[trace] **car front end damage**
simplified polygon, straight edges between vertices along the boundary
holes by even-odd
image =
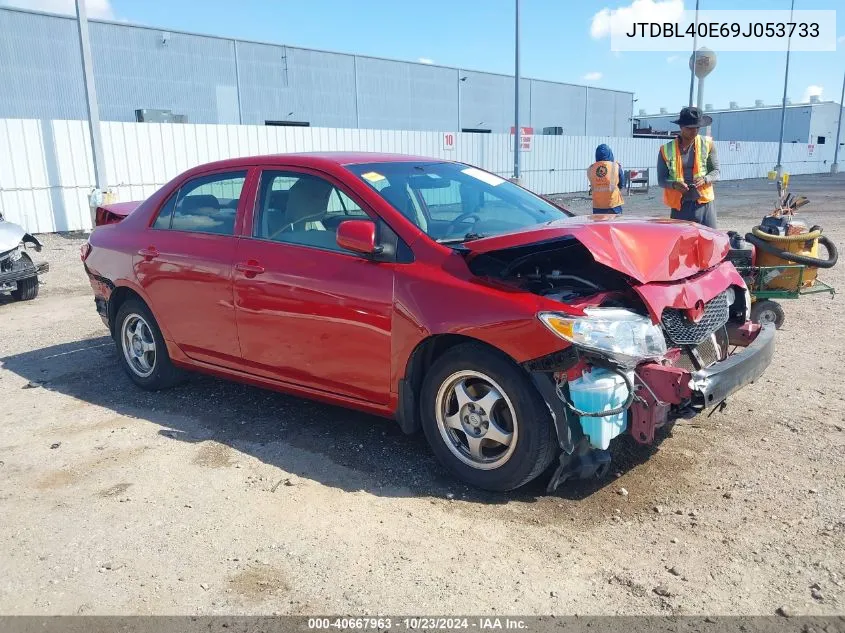
[[[729,262],[678,282],[631,283],[627,303],[620,292],[611,302],[602,291],[573,302],[582,314],[568,312],[542,311],[537,317],[550,330],[570,344],[566,349],[524,364],[547,403],[555,422],[560,448],[560,463],[548,486],[550,492],[569,479],[605,475],[612,459],[606,442],[591,436],[591,432],[616,417],[633,440],[642,444],[653,444],[657,430],[679,419],[693,417],[707,409],[722,405],[730,395],[760,377],[772,360],[774,352],[774,326],[759,326],[749,321],[750,297],[739,274]],[[600,371],[619,377],[619,384],[624,384],[625,398],[588,411],[575,405],[571,387],[581,376]]]
[[[25,232],[23,228],[16,224],[4,220],[0,214],[0,293],[5,292],[15,293],[18,289],[20,283],[32,279],[37,279],[38,275],[48,271],[50,266],[45,262],[34,263],[26,251],[30,246],[37,252],[41,252],[42,244],[32,235]]]

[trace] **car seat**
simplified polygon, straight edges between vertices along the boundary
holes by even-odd
[[[328,182],[318,178],[303,176],[289,190],[283,225],[278,231],[294,231],[315,230],[326,231],[325,227],[320,220],[325,216],[327,210],[328,202],[333,186]]]

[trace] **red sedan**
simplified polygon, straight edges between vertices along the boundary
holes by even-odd
[[[655,429],[719,403],[764,372],[774,352],[773,328],[748,323],[750,299],[742,279],[727,260],[728,237],[688,222],[604,216],[573,217],[569,212],[493,174],[461,163],[416,157],[358,153],[322,153],[238,158],[200,166],[179,175],[144,202],[107,205],[97,210],[97,226],[81,252],[99,313],[112,333],[126,374],[141,388],[156,390],[176,385],[185,370],[195,370],[394,418],[408,434],[422,429],[439,460],[464,481],[489,490],[514,489],[539,476],[556,458],[560,460],[549,489],[567,479],[605,474],[610,460],[609,441],[625,431],[644,444],[653,441]]]

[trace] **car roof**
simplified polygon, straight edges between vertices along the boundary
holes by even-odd
[[[310,167],[342,166],[358,164],[393,162],[452,162],[447,160],[431,157],[375,152],[328,152],[308,152],[259,155],[244,157],[231,158],[203,164],[193,168],[197,170],[204,170],[210,168],[230,168],[245,167],[257,164],[268,165],[276,164],[280,165]]]

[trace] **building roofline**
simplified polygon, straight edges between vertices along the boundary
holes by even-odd
[[[705,114],[715,114],[736,112],[781,109],[782,105],[766,105],[762,106],[750,106],[734,108],[707,110],[704,111]],[[787,104],[785,108],[795,108],[816,107],[826,105],[839,105],[835,100],[828,100],[827,101],[811,102],[795,103]],[[677,117],[677,113],[669,112],[665,114],[658,113],[654,114],[634,115],[635,119],[670,117]]]
[[[114,20],[88,18],[89,22],[136,28],[192,36],[209,38],[233,42],[281,47],[354,57],[410,64],[421,66],[452,70],[459,72],[468,72],[513,78],[513,75],[469,68],[424,63],[417,61],[323,49],[258,40],[247,39],[154,26]],[[521,79],[604,91],[631,95],[633,98],[634,92],[538,78],[522,76]],[[74,15],[56,13],[10,6],[0,6],[0,10],[72,20],[77,20]]]

